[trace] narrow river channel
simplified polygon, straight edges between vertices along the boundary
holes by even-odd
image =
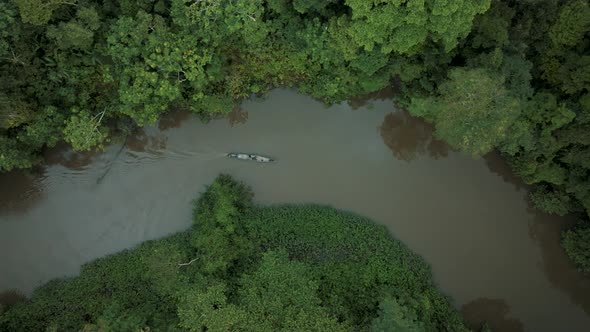
[[[251,185],[260,203],[307,202],[326,204],[365,215],[389,227],[393,234],[430,263],[437,283],[471,323],[489,320],[498,331],[588,331],[590,327],[590,280],[578,274],[559,247],[559,230],[569,221],[535,212],[526,201],[527,188],[510,173],[506,165],[494,154],[478,160],[450,150],[444,144],[432,138],[430,126],[395,109],[390,99],[376,99],[356,108],[346,103],[327,108],[321,103],[290,90],[274,90],[264,98],[248,101],[227,120],[216,120],[204,125],[192,116],[178,112],[164,118],[156,127],[143,129],[128,139],[126,147],[113,143],[103,154],[75,154],[61,148],[47,153],[47,166],[30,173],[16,172],[0,175],[0,292],[14,290],[29,294],[33,288],[53,278],[75,275],[83,262],[186,228],[190,223],[190,202],[220,172],[229,173]],[[231,160],[225,157],[226,152],[256,152],[276,158],[277,164],[260,164]]]

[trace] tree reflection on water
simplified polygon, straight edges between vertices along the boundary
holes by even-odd
[[[420,155],[428,154],[432,158],[436,159],[443,158],[448,156],[449,149],[448,145],[433,136],[434,127],[423,120],[419,118],[411,116],[406,110],[401,110],[394,112],[388,113],[385,117],[379,129],[380,134],[384,142],[389,148],[397,159],[403,160],[408,162],[414,160]]]

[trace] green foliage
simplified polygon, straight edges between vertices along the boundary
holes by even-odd
[[[483,15],[476,17],[469,41],[470,47],[464,50],[484,48],[487,49],[500,47],[504,47],[510,43],[509,36],[509,31],[511,22],[515,15],[515,9],[511,7],[507,3],[500,1],[493,1],[490,9]]]
[[[187,233],[180,233],[176,235],[156,241],[145,242],[135,249],[96,260],[83,266],[79,277],[53,281],[35,290],[31,301],[17,304],[9,309],[0,319],[0,331],[42,331],[51,326],[60,331],[78,331],[84,326],[88,331],[121,330],[137,330],[148,326],[152,329],[173,331],[179,321],[175,314],[176,310],[176,291],[185,286],[184,280],[177,262],[186,260],[190,249]],[[160,287],[164,283],[171,283],[174,287],[167,290]]]
[[[427,326],[433,326],[433,330],[442,329],[438,322],[448,324],[449,330],[458,331],[464,330],[461,321],[442,295],[433,291],[429,268],[418,256],[410,252],[404,245],[397,241],[393,241],[385,227],[379,226],[362,217],[319,206],[286,206],[256,209],[251,216],[248,225],[254,235],[261,243],[262,247],[272,250],[285,249],[292,259],[314,266],[314,273],[316,280],[320,280],[318,290],[320,299],[328,308],[330,314],[355,326],[370,326],[372,319],[378,315],[378,302],[388,296],[397,298],[402,303]]]
[[[46,36],[56,42],[58,48],[64,50],[75,49],[87,51],[90,51],[94,43],[94,39],[95,31],[99,29],[101,25],[99,16],[95,9],[91,7],[89,8],[82,8],[77,12],[76,19],[66,22],[61,22],[56,26],[48,26]]]
[[[0,135],[0,171],[9,171],[16,168],[27,168],[32,166],[36,161],[36,157],[27,152],[22,150],[19,146],[17,140],[13,139]]]
[[[437,136],[457,148],[474,155],[482,155],[488,152],[498,145],[505,138],[510,125],[518,115],[519,102],[503,87],[503,80],[498,76],[481,69],[470,69],[456,68],[449,72],[449,80],[441,84],[438,89],[438,97],[413,98],[409,110],[412,114],[424,117],[435,124]]]
[[[545,182],[561,186],[566,180],[567,172],[558,159],[559,153],[564,144],[555,137],[557,130],[567,125],[575,118],[576,114],[568,108],[565,103],[559,104],[554,95],[547,93],[536,93],[525,105],[521,115],[512,126],[512,135],[504,141],[500,147],[502,151],[510,155],[509,159],[518,174],[528,183],[538,183]],[[544,204],[540,204],[536,206],[551,206]],[[542,198],[538,196],[537,200],[539,203]]]
[[[585,40],[585,36],[590,30],[590,7],[587,1],[579,0],[572,0],[564,4],[559,10],[559,14],[548,31],[549,39],[547,42],[546,50],[541,54],[541,60],[540,67],[543,72],[541,77],[551,84],[560,88],[565,94],[573,94],[584,91],[590,90],[590,57],[587,52],[589,45]]]
[[[70,2],[63,0],[12,0],[18,7],[21,16],[24,23],[29,23],[35,25],[45,25],[50,20],[54,10],[55,10],[61,5],[66,4],[71,5],[75,5],[76,0]]]
[[[242,326],[242,330],[263,331],[274,331],[278,330],[287,331],[341,331],[348,330],[345,325],[339,324],[335,318],[330,316],[327,309],[321,306],[321,301],[318,295],[319,283],[313,279],[310,266],[303,263],[289,260],[287,253],[283,251],[276,252],[268,251],[263,255],[259,268],[251,274],[243,275],[240,282],[241,286],[238,292],[240,307],[245,308],[245,319]]]
[[[557,21],[554,24],[549,31],[549,37],[554,45],[560,47],[564,46],[569,47],[574,46],[580,42],[590,27],[590,7],[587,1],[581,0],[576,0],[574,1],[570,1],[561,8]]]
[[[254,207],[250,189],[223,174],[215,180],[194,204],[195,225],[191,230],[158,240],[145,242],[134,249],[96,260],[83,266],[78,277],[53,281],[35,290],[30,301],[7,307],[0,317],[0,331],[198,331],[357,331],[369,330],[382,331],[397,327],[410,331],[466,331],[457,313],[446,299],[435,288],[427,265],[401,243],[391,238],[386,229],[358,216],[325,207],[312,206]],[[200,245],[212,237],[229,245],[215,247],[210,250]],[[208,260],[234,262],[224,273],[219,273],[218,265]],[[246,252],[235,241],[239,234],[250,249]]]
[[[9,133],[1,132],[7,139],[14,139],[23,126],[33,121],[35,113],[42,113],[49,107],[56,107],[67,122],[61,138],[71,143],[77,149],[90,149],[107,141],[108,130],[96,126],[94,116],[108,108],[110,119],[131,118],[138,125],[152,124],[165,112],[172,108],[189,109],[205,120],[226,115],[240,99],[279,86],[296,86],[301,91],[329,102],[339,102],[350,97],[379,90],[388,84],[396,74],[410,80],[431,71],[427,83],[431,88],[437,79],[444,76],[443,62],[450,63],[452,50],[469,31],[474,17],[489,8],[489,0],[419,1],[406,2],[392,1],[288,1],[236,0],[108,1],[84,0],[79,3],[59,0],[13,0],[14,5],[0,5],[0,71],[8,78],[1,83],[0,128],[16,128]],[[17,140],[13,148],[19,153],[32,156],[44,147],[26,144]],[[15,163],[15,167],[27,167],[33,163]]]
[[[562,216],[566,214],[572,210],[573,203],[570,197],[567,193],[554,190],[551,189],[546,186],[539,186],[530,193],[530,197],[535,206],[540,209],[549,213],[560,215]]]
[[[181,65],[177,63],[183,52],[169,40],[174,37],[169,33],[165,22],[162,17],[140,11],[135,18],[131,17],[123,17],[114,24],[108,40],[108,55],[112,57],[115,64],[112,69],[111,77],[117,77],[119,84],[119,101],[121,105],[119,111],[135,120],[141,125],[145,123],[153,123],[158,119],[158,114],[166,111],[170,103],[180,97],[179,81],[175,83],[169,76],[175,71],[177,75],[182,70]]]
[[[132,119],[134,125],[152,124],[168,109],[188,109],[204,120],[226,115],[242,98],[279,86],[296,87],[302,92],[331,103],[378,90],[395,80],[402,83],[397,103],[434,123],[437,135],[455,147],[476,156],[497,148],[504,154],[514,169],[526,182],[544,186],[531,194],[536,206],[558,214],[590,208],[590,42],[590,7],[585,0],[546,0],[524,1],[500,0],[348,0],[344,1],[280,0],[79,0],[10,0],[0,4],[0,171],[30,167],[41,161],[40,152],[60,139],[70,143],[75,149],[88,150],[108,143],[108,124]],[[220,273],[240,259],[230,256],[211,261],[210,272]],[[218,247],[232,246],[238,237]],[[211,233],[210,241],[220,236]]]
[[[474,27],[454,61],[464,63],[473,68],[482,67],[505,78],[504,87],[513,96],[519,99],[519,115],[511,124],[506,136],[497,146],[506,157],[516,173],[528,183],[537,184],[530,196],[535,206],[547,212],[563,215],[570,212],[585,210],[590,217],[590,158],[589,148],[590,142],[590,106],[587,95],[589,87],[588,56],[589,47],[587,35],[590,30],[590,10],[587,1],[572,0],[566,1],[541,0],[537,1],[512,1],[496,0],[489,11],[477,18]],[[588,241],[582,237],[570,236],[569,246],[585,246],[583,242],[574,245],[574,241]]]
[[[10,47],[7,40],[13,33],[17,32],[17,15],[18,15],[16,9],[8,3],[0,3],[0,55],[6,55]]]
[[[248,187],[235,181],[227,175],[221,175],[213,182],[195,203],[194,214],[194,225],[195,235],[192,240],[192,244],[200,256],[199,263],[203,272],[221,276],[225,276],[229,269],[247,261],[253,254],[254,246],[252,241],[248,240],[246,231],[243,224],[239,221],[239,216],[249,211],[252,205],[252,193]]]
[[[183,294],[179,296],[178,315],[180,319],[180,327],[188,331],[192,331],[199,332],[204,330],[211,331],[227,331],[241,327],[246,319],[246,312],[234,304],[227,304],[226,287],[223,282],[217,282],[204,289],[196,287],[191,287],[183,290]]]
[[[395,52],[412,55],[419,51],[429,35],[435,40],[440,40],[446,50],[451,50],[456,46],[458,39],[464,37],[469,33],[474,16],[484,12],[489,8],[490,0],[464,1],[460,0],[446,1],[412,1],[407,3],[399,1],[375,1],[349,0],[345,3],[351,8],[352,18],[340,17],[337,24],[352,40],[357,45],[370,52],[375,46],[380,45],[383,53]]]
[[[59,111],[53,107],[48,107],[44,112],[28,115],[30,118],[27,124],[21,124],[21,129],[15,137],[7,137],[2,135],[0,130],[0,171],[8,171],[17,168],[25,168],[30,167],[37,162],[39,158],[32,151],[38,150],[44,146],[54,146],[58,141],[61,136],[61,132],[63,125],[63,117]],[[22,149],[23,145],[28,149]]]
[[[36,148],[46,145],[46,146],[53,147],[60,139],[64,121],[63,116],[55,107],[48,107],[47,109],[40,113],[35,114],[34,118],[25,126],[18,136],[20,142]]]
[[[572,229],[564,232],[562,236],[562,244],[568,255],[576,264],[580,270],[586,273],[590,273],[590,226],[587,222],[583,222]]]
[[[75,150],[89,150],[98,145],[98,146],[102,147],[102,143],[107,139],[107,128],[101,125],[101,122],[105,114],[104,111],[100,113],[93,115],[86,111],[82,111],[74,109],[72,112],[73,113],[66,122],[63,132],[66,142],[70,143]]]
[[[427,331],[424,325],[412,311],[401,305],[393,298],[385,298],[380,305],[379,317],[374,320],[370,329],[375,332],[399,331],[408,332],[418,332]]]
[[[33,113],[31,109],[31,105],[18,99],[15,99],[14,96],[9,96],[4,94],[0,94],[0,129],[7,129],[17,127],[28,122],[32,120],[33,116]]]

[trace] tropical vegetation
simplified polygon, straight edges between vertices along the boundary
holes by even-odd
[[[193,204],[193,226],[188,230],[162,239],[145,242],[133,249],[98,259],[83,266],[78,277],[54,280],[36,290],[30,300],[0,309],[0,331],[312,331],[467,331],[460,316],[433,283],[429,266],[418,256],[392,237],[387,229],[363,217],[331,208],[312,205],[260,206],[253,204],[251,189],[226,175],[220,175]]]
[[[242,98],[279,86],[288,86],[331,103],[397,83],[400,87],[397,104],[435,124],[437,136],[454,147],[476,156],[498,149],[523,181],[534,186],[530,199],[539,209],[560,215],[574,213],[587,222],[590,210],[590,4],[585,0],[135,0],[9,0],[0,4],[0,171],[30,167],[40,161],[39,152],[63,139],[80,151],[102,146],[117,129],[131,122],[138,126],[155,122],[164,111],[185,108],[206,119],[227,114]],[[583,227],[576,227],[565,235],[564,244],[584,240]],[[568,252],[577,257],[589,257],[588,244],[568,245]]]

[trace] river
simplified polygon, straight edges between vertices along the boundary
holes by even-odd
[[[367,216],[389,227],[392,233],[431,264],[436,282],[471,324],[488,319],[498,331],[588,331],[590,327],[590,280],[577,273],[559,246],[559,229],[570,221],[534,211],[526,201],[527,189],[494,153],[478,160],[453,151],[432,137],[432,127],[395,109],[390,99],[373,99],[366,104],[355,102],[326,107],[319,102],[290,90],[274,90],[265,97],[247,101],[227,119],[203,123],[186,113],[176,112],[164,117],[157,126],[142,129],[129,138],[126,145],[112,144],[102,153],[73,153],[64,148],[48,151],[46,165],[32,172],[16,172],[0,175],[0,289],[8,299],[15,289],[28,295],[35,287],[53,278],[77,274],[82,263],[185,228],[190,224],[190,203],[219,172],[229,173],[251,185],[260,203],[307,202],[326,204]],[[277,158],[275,164],[261,164],[232,160],[225,157],[226,152],[256,152]]]

